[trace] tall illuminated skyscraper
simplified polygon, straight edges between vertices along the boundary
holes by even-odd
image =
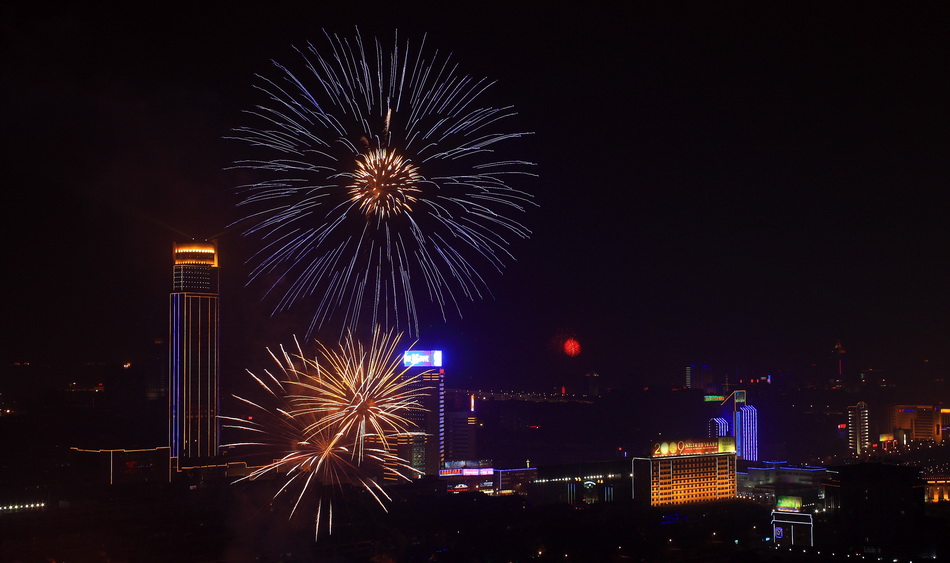
[[[420,399],[422,410],[410,411],[405,416],[413,423],[418,434],[406,437],[400,445],[400,456],[407,460],[411,466],[423,475],[438,475],[445,458],[445,379],[441,351],[420,351],[412,350],[404,353],[404,366],[413,370],[421,370],[416,388],[425,390]]]
[[[217,419],[219,403],[219,311],[217,246],[215,242],[173,244],[173,287],[170,298],[169,377],[169,439],[171,455],[178,468],[202,466],[218,455],[220,444],[219,424]]]
[[[736,390],[720,405],[726,409],[731,405],[731,413],[727,414],[732,423],[732,433],[735,438],[737,454],[740,458],[749,461],[758,461],[758,443],[757,410],[753,406],[746,404],[746,390]]]
[[[870,444],[870,439],[868,409],[867,403],[859,402],[856,405],[847,407],[848,421],[848,427],[849,449],[852,455],[860,457],[867,454]]]
[[[737,454],[743,459],[749,461],[758,461],[758,443],[757,420],[757,410],[753,406],[745,404],[738,408],[735,414],[735,434],[737,450]]]

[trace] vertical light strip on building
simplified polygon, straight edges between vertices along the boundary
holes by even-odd
[[[754,461],[758,461],[757,436],[757,410],[751,405],[745,404],[736,411],[736,434],[737,450],[739,457],[745,460]]]

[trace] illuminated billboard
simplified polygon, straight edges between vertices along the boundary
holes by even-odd
[[[651,451],[651,457],[679,456],[688,455],[704,455],[722,453],[736,453],[735,442],[734,437],[723,437],[716,439],[690,440],[686,440],[663,442],[654,442]]]
[[[443,477],[452,476],[477,476],[494,475],[494,468],[462,468],[460,469],[443,469],[439,471],[439,476]]]
[[[775,510],[781,512],[801,512],[802,506],[802,498],[795,496],[776,496],[776,506]]]
[[[443,356],[441,350],[412,350],[404,352],[403,358],[404,367],[443,367]]]

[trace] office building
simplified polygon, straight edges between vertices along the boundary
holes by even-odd
[[[654,442],[649,457],[633,458],[633,499],[653,506],[674,505],[736,498],[736,454],[735,441],[731,436],[715,439]]]
[[[855,405],[849,406],[847,410],[848,422],[848,436],[849,450],[852,455],[858,457],[864,456],[869,453],[870,443],[869,418],[867,403],[859,402]]]
[[[894,436],[902,445],[914,441],[933,441],[938,443],[942,441],[942,413],[933,406],[927,405],[896,405],[893,412],[893,422]]]
[[[404,364],[407,376],[419,376],[414,386],[422,391],[420,401],[422,410],[409,411],[406,416],[414,425],[416,432],[397,440],[397,454],[407,461],[411,467],[417,471],[417,476],[428,475],[438,475],[445,458],[445,374],[442,368],[442,352],[434,350],[420,351],[414,350],[404,352]]]
[[[445,429],[444,452],[446,461],[453,461],[477,458],[476,445],[476,431],[478,422],[474,413],[466,411],[450,411],[445,414]]]
[[[476,416],[475,402],[476,398],[472,392],[455,389],[446,389],[445,398],[444,435],[444,458],[445,462],[477,459],[476,441],[479,422]]]
[[[721,393],[723,388],[723,383],[720,378],[717,378],[709,366],[702,364],[691,364],[685,367],[685,388],[690,389],[694,389],[708,393]]]
[[[737,455],[742,459],[748,461],[758,461],[758,419],[757,410],[753,406],[745,404],[738,408],[735,414],[735,435],[737,451]]]
[[[727,436],[729,435],[729,422],[724,418],[720,417],[717,417],[709,419],[707,430],[708,428],[707,438],[717,438]]]
[[[790,465],[785,461],[764,461],[757,465],[748,467],[746,472],[737,472],[737,496],[751,500],[763,505],[777,507],[782,497],[799,499],[795,511],[815,512],[825,508],[825,495],[824,482],[833,472],[829,472],[826,467],[797,465]]]
[[[220,437],[218,418],[219,404],[219,333],[220,326],[217,247],[215,243],[198,243],[193,242],[173,245],[173,287],[170,296],[169,373],[169,434],[170,454],[176,469],[202,466],[212,461],[219,453]]]
[[[721,404],[723,408],[723,417],[731,422],[731,434],[735,439],[738,458],[749,461],[757,461],[759,457],[758,448],[758,414],[756,408],[746,403],[746,390],[736,390],[727,397]]]

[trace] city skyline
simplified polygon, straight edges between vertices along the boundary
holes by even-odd
[[[497,96],[516,105],[519,126],[534,133],[527,158],[540,164],[534,188],[540,206],[525,222],[535,235],[515,248],[518,261],[490,281],[494,298],[461,304],[462,319],[425,321],[419,344],[453,352],[460,380],[470,385],[551,388],[562,374],[600,372],[611,387],[678,379],[688,363],[767,370],[829,358],[838,339],[848,350],[849,368],[882,367],[898,375],[927,368],[935,375],[946,372],[949,300],[940,288],[949,249],[940,182],[947,177],[944,63],[949,55],[939,42],[948,14],[942,9],[757,9],[642,10],[612,23],[610,15],[555,6],[542,14],[516,9],[496,16],[473,10],[471,30],[448,12],[427,14],[358,8],[240,15],[199,8],[191,12],[161,11],[146,18],[128,13],[12,7],[1,57],[6,75],[4,124],[10,164],[4,167],[4,184],[15,187],[4,262],[16,265],[5,288],[19,298],[5,305],[5,315],[22,327],[2,348],[5,360],[100,359],[133,352],[165,334],[169,242],[220,235],[224,351],[229,374],[266,360],[264,348],[306,331],[306,313],[269,317],[257,288],[244,288],[252,246],[228,229],[242,172],[224,170],[242,151],[224,139],[254,102],[253,77],[323,32],[389,36],[394,30],[451,53],[468,72],[497,79]],[[581,351],[577,358],[564,355],[555,341],[564,334],[576,337]]]

